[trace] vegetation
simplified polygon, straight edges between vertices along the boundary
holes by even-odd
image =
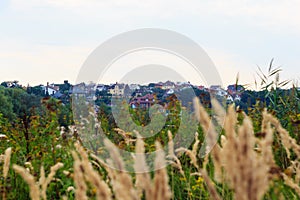
[[[295,87],[284,90],[282,88],[286,82],[279,82],[279,69],[273,69],[271,63],[267,75],[261,75],[263,90],[258,92],[245,90],[239,103],[221,106],[219,101],[210,98],[203,92],[194,88],[198,97],[190,106],[194,106],[195,118],[199,123],[194,141],[189,148],[181,147],[173,141],[180,124],[181,107],[177,99],[171,96],[163,100],[174,103],[168,104],[166,122],[158,134],[142,140],[143,130],[129,132],[122,130],[117,126],[107,99],[103,98],[95,100],[99,107],[97,115],[93,112],[81,122],[73,121],[70,99],[58,100],[47,96],[36,88],[27,89],[17,88],[6,88],[4,83],[0,88],[0,191],[1,199],[145,199],[247,199],[251,200],[262,199],[300,199],[300,91]],[[129,109],[129,112],[136,124],[142,127],[150,122],[147,109]],[[132,167],[136,173],[127,173],[125,162],[120,155],[120,149],[138,153],[134,160]],[[90,147],[85,146],[80,135],[90,132],[97,133],[101,130],[107,139],[94,140]],[[143,153],[156,151],[154,165],[150,167]],[[194,134],[188,122],[184,127],[184,135]],[[211,152],[201,157],[200,147],[212,148]],[[98,156],[101,152],[109,154],[109,160],[101,160]],[[126,117],[126,112],[120,109],[120,116]],[[163,121],[162,116],[157,116],[157,121]],[[154,167],[159,170],[148,172]],[[168,151],[160,151],[164,146]],[[69,87],[65,86],[64,91],[68,91]],[[220,138],[214,137],[220,132]],[[97,144],[106,148],[97,148]],[[98,93],[103,97],[107,95]]]

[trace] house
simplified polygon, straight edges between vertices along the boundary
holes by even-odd
[[[217,91],[221,89],[221,86],[219,85],[211,85],[209,89],[211,91]]]
[[[139,97],[144,95],[142,94],[146,92],[142,89],[138,89],[133,92],[133,93],[135,97]]]
[[[205,86],[201,86],[203,85],[199,86],[198,85],[198,89],[202,91],[205,91],[206,90]]]
[[[183,90],[187,88],[192,88],[192,84],[191,86],[190,82],[177,82],[176,89]]]
[[[160,83],[156,83],[154,87],[154,88],[158,88],[162,89],[163,83],[159,82]]]
[[[236,94],[240,94],[244,91],[244,87],[241,85],[231,84],[233,85],[229,85],[227,88],[227,91],[230,95],[235,96]]]
[[[226,100],[227,104],[234,103],[232,102],[237,102],[241,101],[241,96],[239,95],[238,94],[233,97],[233,96],[229,94],[227,95],[226,96]]]
[[[56,85],[52,83],[53,84],[49,84],[49,83],[48,81],[46,86],[41,86],[43,91],[44,91],[45,96],[46,95],[50,95],[51,96],[55,94],[59,91],[59,86]]]
[[[154,94],[147,94],[144,96],[140,97],[136,97],[131,100],[130,103],[131,108],[148,108],[155,103],[155,99],[153,95]]]
[[[233,85],[229,85],[227,88],[228,95],[229,93],[232,97],[234,101],[241,101],[241,95],[244,91],[246,89],[241,85],[231,84]]]
[[[228,94],[226,98],[227,105],[228,104],[229,104],[233,102],[234,101],[232,96],[229,94]]]
[[[169,95],[174,94],[174,89],[170,89],[165,93]]]
[[[170,81],[165,81],[167,82],[160,82],[156,83],[154,87],[157,88],[164,89],[162,90],[174,89],[175,87],[175,83],[174,83]]]
[[[85,83],[81,83],[77,84],[72,87],[72,91],[68,92],[72,94],[73,94],[73,96],[77,97],[82,96],[86,96],[87,92],[86,90]]]
[[[0,84],[5,87],[10,88],[23,87],[17,83],[19,82],[17,81],[7,81]]]
[[[139,90],[140,88],[141,87],[137,84],[130,84],[129,86],[130,90],[134,91],[135,90]]]
[[[228,94],[227,91],[220,87],[222,86],[219,85],[212,85],[211,87],[210,85],[209,91],[211,94],[221,96],[223,97],[227,95]]]
[[[163,83],[161,87],[161,89],[165,90],[174,89],[175,88],[175,84],[173,82],[169,81],[168,81],[164,83]]]
[[[107,86],[103,84],[99,84],[96,86],[96,90],[101,91],[99,92],[106,91],[107,90]]]
[[[60,99],[66,95],[63,94],[59,91],[58,91],[53,95],[51,96],[57,99]]]
[[[221,88],[218,92],[217,95],[224,97],[225,96],[228,94],[227,91]]]
[[[241,97],[238,93],[234,98],[234,101],[241,101]]]
[[[94,92],[95,92],[97,87],[96,84],[97,83],[90,82],[86,85],[86,89],[89,93]]]
[[[119,84],[117,83],[115,84],[111,86],[110,86],[109,90],[108,90],[111,95],[120,96],[128,96],[126,95],[130,94],[130,89],[128,85],[129,84]]]

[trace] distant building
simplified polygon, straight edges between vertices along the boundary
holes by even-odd
[[[206,90],[205,86],[198,86],[198,89],[204,91]]]
[[[137,84],[130,84],[129,86],[130,90],[134,91],[135,90],[139,90],[140,88],[141,87]]]
[[[183,90],[187,88],[191,88],[193,86],[189,83],[191,82],[177,82],[176,89]]]
[[[99,84],[96,86],[96,90],[101,91],[99,92],[106,91],[107,90],[107,86],[103,84]]]
[[[210,85],[209,92],[214,95],[223,96],[221,97],[227,96],[228,92],[227,94],[227,91],[220,87],[222,86],[219,85],[212,85],[211,87]]]
[[[234,101],[232,96],[231,95],[227,95],[226,100],[228,104],[233,102]]]
[[[58,91],[53,95],[51,96],[57,99],[61,99],[60,98],[64,97],[64,93],[63,95],[60,91]]]
[[[109,90],[108,90],[111,95],[120,96],[128,96],[126,95],[130,94],[130,89],[128,85],[129,84],[119,84],[117,83],[115,84],[111,86],[110,86]]]
[[[221,87],[220,85],[211,85],[209,89],[212,91],[216,91],[222,88]]]
[[[72,93],[74,97],[86,96],[87,92],[86,90],[85,83],[80,83],[78,84],[77,84],[72,87],[72,91],[69,93]]]
[[[236,94],[240,94],[239,95],[244,91],[244,87],[241,85],[232,84],[231,86],[230,84],[227,88],[227,92],[234,97],[235,97]]]
[[[238,94],[236,94],[235,98],[234,96],[234,101],[241,101],[241,96]]]
[[[23,87],[17,83],[19,82],[17,81],[6,81],[0,84],[5,87],[10,88]]]
[[[161,83],[156,83],[154,87],[154,88],[158,88],[162,89],[163,84]]]
[[[171,94],[174,94],[174,89],[170,89],[165,93],[169,95]]]
[[[174,89],[176,85],[174,85],[176,84],[170,81],[165,81],[167,82],[160,82],[155,84],[155,88],[159,88],[165,90]]]
[[[163,83],[161,87],[161,89],[167,90],[172,89],[176,88],[175,87],[175,84],[173,82],[169,81],[168,81],[164,83]]]
[[[144,95],[143,94],[145,91],[142,89],[138,89],[133,92],[133,93],[135,97],[139,97]]]
[[[43,91],[44,91],[45,96],[46,95],[50,95],[51,96],[55,94],[59,91],[59,86],[56,85],[52,83],[53,84],[49,84],[49,83],[48,81],[46,86],[41,86]]]
[[[146,94],[146,95],[141,97],[137,97],[133,98],[130,102],[130,106],[133,108],[148,108],[155,103],[155,100],[153,94]]]

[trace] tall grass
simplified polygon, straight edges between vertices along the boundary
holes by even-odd
[[[3,156],[3,171],[1,175],[3,179],[1,186],[2,199],[7,199],[7,193],[13,192],[14,188],[8,188],[6,183],[10,177],[19,175],[28,185],[30,199],[47,199],[47,191],[49,187],[53,187],[52,183],[70,179],[66,187],[59,193],[60,198],[81,200],[88,199],[145,199],[154,200],[177,199],[226,199],[253,200],[275,198],[290,198],[295,199],[300,198],[300,146],[296,141],[274,116],[264,110],[262,114],[261,129],[260,134],[255,133],[252,121],[244,112],[237,112],[233,105],[226,111],[214,100],[212,101],[214,117],[219,124],[213,124],[210,116],[196,98],[194,102],[196,116],[207,139],[205,144],[199,138],[199,133],[195,133],[195,140],[191,148],[182,148],[174,149],[173,134],[168,131],[168,152],[163,152],[160,141],[155,143],[156,152],[155,165],[156,171],[150,173],[146,161],[144,140],[138,135],[135,141],[128,143],[128,145],[134,144],[136,153],[135,162],[133,167],[137,173],[126,173],[124,161],[115,145],[106,139],[104,143],[110,154],[110,159],[103,161],[77,142],[69,150],[73,158],[73,168],[64,168],[62,160],[51,167],[47,177],[43,165],[39,171],[39,176],[32,168],[11,163],[12,149],[8,148]],[[287,157],[287,168],[278,165],[275,153],[277,148],[282,148]],[[201,145],[206,145],[206,157],[199,156],[199,150]],[[220,139],[217,137],[219,128],[222,127]],[[166,163],[171,165],[164,167]],[[278,142],[280,146],[275,146]]]

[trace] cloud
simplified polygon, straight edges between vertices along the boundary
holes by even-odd
[[[20,10],[25,9],[34,9],[40,7],[51,7],[55,9],[63,9],[67,12],[75,13],[84,18],[101,18],[107,21],[111,21],[125,19],[133,21],[143,20],[143,17],[150,17],[154,19],[173,19],[179,17],[184,17],[188,16],[193,17],[204,17],[208,20],[213,17],[217,17],[223,20],[234,20],[249,24],[274,31],[282,31],[281,27],[288,28],[288,31],[299,33],[300,31],[300,14],[298,11],[300,7],[300,0],[285,1],[273,0],[257,1],[243,0],[245,1],[235,0],[230,0],[226,1],[218,0],[205,1],[191,0],[184,1],[174,0],[153,0],[149,1],[133,0],[29,0],[25,1],[21,0],[12,0],[11,4],[12,8]]]
[[[17,71],[13,68],[24,66],[29,69],[33,69],[34,73],[43,75],[38,77],[41,81],[50,76],[38,67],[43,66],[47,69],[64,70],[65,74],[73,76],[72,65],[77,69],[90,51],[98,44],[115,34],[141,27],[158,27],[171,29],[189,36],[194,40],[206,46],[209,54],[217,66],[225,84],[235,82],[236,74],[240,71],[240,79],[247,83],[253,83],[252,74],[255,74],[256,64],[263,63],[263,67],[273,57],[280,59],[282,64],[287,67],[292,66],[288,73],[293,75],[298,73],[299,36],[300,30],[300,1],[294,0],[289,1],[269,0],[259,1],[241,0],[230,0],[226,1],[216,0],[207,1],[189,0],[185,1],[173,0],[154,0],[148,1],[134,0],[11,0],[9,14],[3,18],[2,23],[6,23],[0,36],[6,39],[10,39],[10,43],[1,42],[0,53],[0,67],[5,65],[10,66],[10,72],[4,70],[0,77],[12,77]],[[51,79],[60,76],[50,70]],[[65,69],[71,69],[67,74]],[[282,52],[281,48],[288,50]]]

